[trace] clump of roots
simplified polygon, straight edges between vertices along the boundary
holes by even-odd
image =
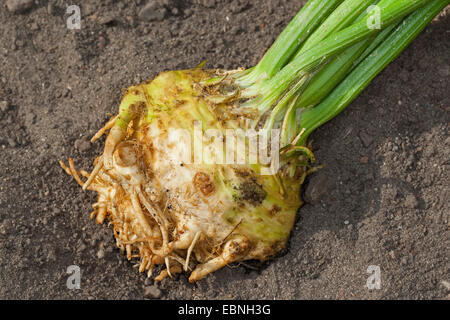
[[[117,246],[126,254],[128,260],[139,257],[140,261],[137,265],[140,272],[147,272],[150,278],[155,265],[163,264],[167,266],[155,280],[161,280],[167,276],[182,272],[183,269],[190,269],[189,262],[189,255],[183,258],[173,249],[173,234],[174,226],[165,212],[160,209],[161,205],[159,197],[155,194],[149,195],[144,191],[140,181],[129,181],[115,169],[109,170],[105,169],[103,156],[95,158],[94,167],[91,173],[76,169],[73,159],[69,158],[69,166],[59,161],[61,167],[85,190],[91,190],[98,193],[98,201],[93,204],[93,210],[89,216],[99,224],[103,224],[107,219],[112,224]],[[137,169],[137,160],[133,151],[133,144],[125,142],[117,148],[115,154],[116,166],[121,166],[126,169]],[[91,141],[92,143],[114,126],[117,116],[115,116],[101,129],[95,134]],[[136,176],[130,176],[131,180],[135,180]]]
[[[117,246],[125,253],[128,260],[140,259],[136,266],[140,272],[147,272],[148,277],[152,276],[155,265],[165,265],[165,267],[155,279],[156,282],[184,271],[192,271],[195,267],[193,260],[199,263],[191,274],[189,280],[193,282],[218,269],[241,258],[248,250],[249,242],[243,237],[231,236],[231,232],[225,238],[218,241],[210,238],[198,230],[193,236],[185,238],[179,236],[184,232],[177,227],[177,223],[168,212],[168,207],[172,210],[183,209],[177,208],[177,199],[165,194],[156,188],[152,188],[149,182],[151,174],[145,172],[140,155],[139,147],[131,140],[123,140],[115,143],[112,169],[106,169],[104,155],[96,158],[94,162],[94,168],[91,173],[76,169],[73,159],[69,157],[68,166],[63,162],[59,161],[60,166],[85,190],[90,190],[98,193],[98,201],[93,204],[93,210],[90,215],[99,224],[109,221],[113,228]],[[108,130],[112,128],[118,117],[114,117],[92,138],[93,142]]]

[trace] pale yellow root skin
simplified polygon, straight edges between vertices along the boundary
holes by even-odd
[[[110,132],[105,142],[105,147],[103,156],[104,160],[104,166],[106,170],[110,170],[113,169],[113,154],[117,145],[126,138],[126,133],[127,132],[116,126],[114,126],[110,131]]]
[[[203,264],[198,265],[191,274],[189,278],[189,282],[195,282],[205,277],[205,276],[222,268],[229,264],[244,258],[250,248],[248,240],[244,236],[240,236],[233,239],[227,241],[224,246],[223,251],[221,255]]]

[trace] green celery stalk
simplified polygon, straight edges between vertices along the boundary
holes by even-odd
[[[287,26],[257,65],[236,80],[243,87],[248,87],[262,77],[266,77],[270,78],[283,67],[286,65],[301,45],[322,22],[343,0],[312,0],[307,2]]]
[[[332,93],[313,109],[309,109],[302,113],[300,121],[301,129],[305,130],[301,138],[298,140],[297,145],[305,145],[308,137],[313,130],[333,118],[347,107],[361,92],[372,80],[376,75],[380,72],[404,50],[439,12],[449,4],[449,0],[434,0],[410,15],[394,31],[370,54],[334,89]]]
[[[350,47],[335,57],[315,75],[312,78],[305,90],[300,93],[295,105],[286,112],[282,127],[281,136],[281,140],[282,146],[289,144],[295,137],[298,133],[297,124],[297,114],[302,111],[301,108],[310,108],[315,106],[327,96],[342,80],[352,69],[355,66],[380,43],[388,36],[395,26],[393,23],[377,35],[364,40]],[[377,7],[387,7],[397,0],[382,0],[377,3]],[[367,17],[367,12],[364,10],[355,21],[360,21]],[[335,13],[332,13],[327,20],[332,19]],[[343,2],[340,7],[344,7],[347,3]],[[338,19],[337,24],[342,27],[341,23]],[[344,10],[340,15],[344,14],[348,10]],[[348,23],[353,21],[347,20]]]
[[[260,95],[263,99],[255,99],[254,105],[258,110],[261,116],[271,108],[273,104],[291,85],[300,74],[314,70],[333,56],[343,51],[352,45],[378,33],[381,30],[368,28],[365,18],[363,20],[352,25],[321,41],[320,44],[312,48],[300,56],[295,58],[272,78],[259,84],[255,84],[244,93],[243,96],[255,96]],[[385,28],[396,21],[402,18],[421,7],[431,0],[398,0],[386,8],[381,8],[380,12],[381,28]],[[251,107],[253,103],[249,102],[245,107]]]
[[[369,0],[346,0],[341,3],[303,44],[300,50],[296,53],[295,57],[298,57],[308,50],[315,46],[321,41],[330,35],[348,26],[371,5],[376,3],[379,1]]]

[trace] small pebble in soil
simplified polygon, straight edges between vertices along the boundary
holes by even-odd
[[[99,259],[103,259],[105,257],[105,253],[104,248],[103,250],[102,248],[98,250],[97,254],[97,258]]]
[[[149,22],[154,21],[160,21],[164,20],[167,14],[167,10],[162,4],[157,1],[150,1],[142,8],[138,15],[138,16],[141,20]]]
[[[447,77],[450,76],[450,65],[446,64],[444,64],[438,71],[439,75],[443,77]]]
[[[2,234],[5,235],[12,231],[14,228],[14,226],[11,220],[9,219],[4,219],[2,223],[0,225],[0,229]]]
[[[85,249],[86,251],[87,246],[83,243],[81,243],[77,248],[77,252],[80,253],[84,251]]]
[[[107,26],[112,26],[116,24],[116,18],[112,15],[107,15],[98,19],[99,24]]]
[[[373,140],[373,137],[371,135],[364,131],[360,131],[359,134],[360,139],[364,147],[368,147],[372,144]]]
[[[9,106],[8,102],[6,101],[0,101],[0,109],[2,112],[6,112],[8,110]]]
[[[395,251],[392,250],[389,252],[389,256],[394,260],[396,260],[397,257],[396,256]]]
[[[162,293],[160,289],[156,286],[154,285],[149,286],[145,287],[144,292],[144,296],[147,298],[159,299],[162,295]]]
[[[106,46],[106,39],[104,37],[100,36],[98,40],[98,46],[101,50],[102,49]]]
[[[54,15],[55,11],[55,7],[54,4],[50,3],[48,3],[47,8],[47,13],[50,15]]]
[[[6,4],[9,11],[13,13],[23,13],[30,9],[34,4],[34,0],[7,0]]]
[[[419,204],[419,202],[416,197],[412,194],[410,194],[406,196],[405,201],[405,206],[408,208],[413,209],[418,208]]]
[[[408,258],[406,257],[402,257],[401,262],[402,265],[404,265],[408,264]]]
[[[38,31],[40,28],[38,23],[34,22],[30,24],[30,30],[33,31]]]
[[[80,152],[85,152],[90,149],[91,145],[91,143],[87,140],[83,138],[82,138],[75,140],[75,148]]]
[[[443,280],[442,279],[441,284],[445,289],[446,289],[450,291],[450,282]]]
[[[14,139],[10,138],[8,138],[7,141],[9,145],[11,148],[15,148],[17,145],[16,141]]]
[[[409,167],[413,166],[415,162],[415,158],[413,154],[410,154],[407,159],[406,162],[406,166]]]

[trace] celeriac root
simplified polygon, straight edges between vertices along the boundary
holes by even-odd
[[[190,241],[181,240],[177,241],[171,238],[169,234],[170,221],[166,214],[160,210],[159,206],[149,200],[149,197],[140,185],[123,184],[123,178],[118,177],[104,166],[104,156],[95,159],[95,166],[91,173],[82,170],[77,171],[73,159],[69,157],[69,166],[60,160],[59,163],[66,173],[73,177],[84,190],[90,190],[98,192],[98,201],[93,205],[94,211],[89,215],[100,225],[108,218],[112,224],[118,248],[125,251],[127,259],[130,260],[134,257],[141,259],[137,266],[140,272],[147,272],[148,278],[152,275],[154,266],[159,264],[167,266],[154,280],[160,281],[167,277],[172,277],[176,274],[190,270],[189,263],[195,246],[202,234],[199,230]],[[215,248],[215,252],[209,252],[209,261],[198,266],[191,275],[190,281],[194,282],[202,278],[207,274],[216,270],[236,260],[239,257],[230,255],[229,249],[224,251],[224,258],[218,256]],[[105,132],[113,120],[98,132],[94,138]],[[139,230],[135,230],[131,224],[133,220],[139,221],[133,225]],[[80,174],[85,177],[86,181],[81,180]],[[183,254],[185,258],[179,256],[176,252]],[[117,146],[121,141],[115,140]]]
[[[214,165],[189,163],[179,154],[184,148],[184,137],[176,138],[170,129],[188,128],[193,130],[194,122],[202,119],[208,128],[235,129],[252,121],[244,114],[229,115],[240,94],[232,84],[232,80],[222,76],[220,82],[203,88],[200,83],[214,75],[220,76],[221,72],[193,69],[184,71],[169,71],[152,80],[129,88],[122,100],[118,115],[111,118],[90,140],[96,141],[109,130],[102,155],[94,160],[94,168],[90,173],[76,168],[72,158],[67,165],[60,161],[60,165],[83,189],[98,192],[98,199],[90,216],[99,224],[107,222],[112,226],[117,245],[129,260],[138,258],[138,271],[152,275],[155,265],[161,265],[166,267],[155,280],[171,277],[180,272],[192,270],[189,281],[194,282],[223,267],[237,261],[256,259],[263,261],[284,248],[295,219],[296,210],[302,204],[299,195],[298,174],[305,171],[303,167],[294,170],[295,177],[263,176],[259,172],[260,165]],[[291,156],[303,152],[292,145],[285,152]],[[209,143],[205,148],[205,158],[213,155],[214,151]],[[225,100],[216,98],[222,91],[232,89]],[[227,121],[231,127],[223,126]]]

